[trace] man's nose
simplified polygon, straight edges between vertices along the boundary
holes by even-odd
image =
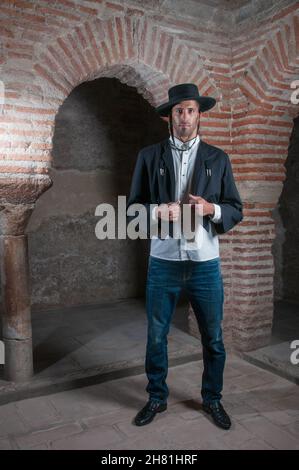
[[[181,114],[181,119],[185,121],[185,120],[187,121],[188,114],[187,110],[183,110]]]

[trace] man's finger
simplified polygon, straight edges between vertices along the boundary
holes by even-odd
[[[169,213],[173,216],[175,216],[179,215],[179,210],[171,210]]]
[[[198,199],[203,199],[203,198],[199,196],[195,196],[191,194],[189,194],[189,197],[193,199],[200,200]]]
[[[189,200],[193,202],[198,202],[203,201],[203,198],[202,198],[198,196],[191,196],[190,195]]]

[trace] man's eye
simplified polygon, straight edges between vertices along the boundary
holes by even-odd
[[[181,109],[176,109],[176,111],[178,114],[182,114],[183,112],[183,110]],[[191,109],[188,109],[188,112],[191,113],[189,114],[194,113],[194,109],[193,108],[189,108]]]

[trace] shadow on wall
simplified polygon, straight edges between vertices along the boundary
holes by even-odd
[[[159,141],[168,136],[167,124],[161,120],[153,108],[137,92],[135,88],[123,84],[116,79],[102,78],[80,85],[70,94],[61,107],[56,117],[53,145],[53,160],[50,172],[54,185],[38,200],[27,230],[29,237],[29,253],[32,288],[32,307],[40,309],[62,306],[94,304],[111,299],[115,300],[143,295],[147,265],[148,241],[114,240],[98,240],[95,235],[95,227],[99,218],[94,215],[96,206],[101,203],[112,203],[116,208],[118,195],[128,195],[133,171],[138,151],[143,147]]]
[[[285,164],[286,168],[286,178],[284,182],[283,189],[275,213],[277,237],[273,249],[275,264],[275,296],[277,300],[283,299],[289,302],[294,302],[299,303],[299,292],[298,288],[299,276],[299,222],[299,162],[298,158],[299,152],[299,115],[294,120],[294,125],[290,140],[287,159]]]

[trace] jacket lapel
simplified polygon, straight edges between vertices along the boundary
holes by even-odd
[[[163,189],[164,194],[162,197],[162,201],[164,196],[170,201],[175,201],[175,177],[173,159],[172,153],[169,141],[167,138],[163,143],[162,148],[161,158],[159,172],[160,172],[159,176],[161,184],[161,189]]]
[[[205,193],[209,178],[207,169],[210,169],[210,165],[207,159],[212,155],[208,152],[208,148],[202,140],[200,140],[196,157],[191,185],[191,193],[205,198]],[[203,227],[209,232],[209,220],[208,216],[203,216]]]
[[[194,170],[191,185],[191,193],[199,196],[204,197],[205,189],[209,180],[206,169],[210,167],[207,161],[210,156],[208,152],[207,147],[201,139],[198,148],[196,158],[194,166]]]

